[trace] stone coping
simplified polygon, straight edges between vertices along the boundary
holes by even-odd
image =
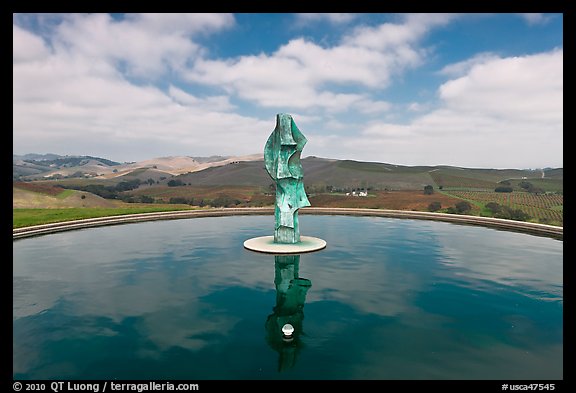
[[[563,240],[563,227],[503,219],[494,218],[430,212],[396,210],[349,208],[331,208],[307,207],[299,210],[299,214],[334,215],[373,216],[395,218],[418,219],[441,221],[461,224],[476,225],[526,233]],[[201,217],[214,217],[240,215],[274,215],[274,207],[264,208],[220,208],[147,213],[103,217],[39,225],[13,229],[13,240],[71,230],[102,226],[160,220],[196,218]]]

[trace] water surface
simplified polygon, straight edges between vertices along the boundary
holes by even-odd
[[[15,379],[476,379],[563,379],[563,312],[562,241],[514,232],[440,222],[374,217],[322,216],[300,216],[302,235],[320,237],[329,243],[325,250],[294,257],[278,257],[244,250],[243,240],[273,233],[273,216],[239,216],[150,222],[79,230],[13,241],[13,374]],[[297,329],[292,340],[284,340],[279,328],[289,322]]]

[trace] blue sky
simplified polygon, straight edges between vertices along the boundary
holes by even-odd
[[[290,113],[308,140],[302,155],[412,165],[447,165],[494,168],[563,167],[563,14],[207,14],[13,14],[13,153],[46,153],[99,156],[123,162],[166,156],[244,155],[262,153],[265,141],[274,128],[276,113]]]

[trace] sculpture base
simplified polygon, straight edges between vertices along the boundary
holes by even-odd
[[[274,254],[298,254],[317,251],[325,248],[327,243],[323,240],[318,238],[305,236],[300,236],[301,242],[292,244],[274,243],[274,236],[263,236],[246,240],[244,243],[244,247],[252,251]]]

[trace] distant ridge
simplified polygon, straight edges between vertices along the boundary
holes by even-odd
[[[153,181],[160,185],[165,185],[172,179],[180,180],[184,184],[208,186],[252,186],[269,187],[273,182],[265,171],[262,153],[243,156],[211,156],[207,157],[175,156],[159,157],[132,163],[120,163],[102,158],[90,156],[62,156],[50,154],[39,154],[13,155],[13,180],[40,180],[65,178],[87,178],[100,179],[115,183],[137,178],[143,181]],[[380,190],[406,190],[421,189],[428,184],[438,188],[471,188],[492,190],[502,182],[510,180],[518,182],[529,178],[536,186],[553,191],[563,189],[563,168],[525,169],[494,169],[468,168],[444,165],[432,166],[407,166],[385,163],[333,159],[310,156],[302,159],[306,186],[313,189],[322,189],[326,187],[333,189],[368,188]]]
[[[121,163],[98,157],[88,156],[63,156],[55,154],[33,154],[13,155],[13,180],[36,180],[66,177],[75,177],[112,178],[127,175],[137,170],[148,169],[171,176],[202,170],[215,166],[225,165],[234,162],[259,160],[263,158],[263,154],[256,154],[240,156],[218,156],[202,157],[180,156],[170,156],[154,158],[137,162]]]
[[[493,189],[503,180],[542,179],[542,170],[498,169],[480,169],[445,166],[406,166],[382,163],[327,159],[310,156],[302,159],[306,186],[310,187],[361,188],[370,188],[384,190],[397,190],[420,189],[427,185],[438,187],[471,187],[487,189]],[[234,162],[229,165],[220,165],[193,172],[180,175],[175,178],[187,184],[210,186],[225,185],[245,186],[249,185],[267,187],[273,183],[264,168],[263,160]],[[563,169],[557,168],[544,171],[544,179],[557,183],[554,188],[562,187]]]
[[[35,160],[39,161],[44,160],[52,160],[64,157],[59,155],[50,153],[46,154],[41,154],[29,153],[31,154],[19,155],[13,155],[13,160]]]

